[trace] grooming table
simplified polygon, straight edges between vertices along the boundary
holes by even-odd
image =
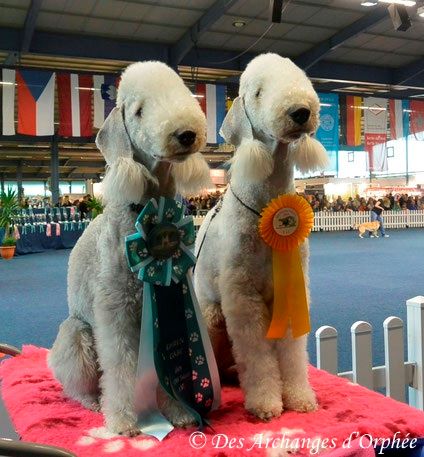
[[[308,437],[311,444],[325,439],[334,440],[338,448],[354,431],[360,436],[368,434],[375,438],[391,438],[398,432],[397,438],[424,436],[424,413],[409,406],[317,369],[310,367],[310,378],[319,402],[319,411],[305,414],[287,411],[279,418],[266,423],[260,421],[244,410],[242,391],[236,387],[224,387],[222,393],[222,404],[219,410],[212,413],[210,417],[213,430],[204,430],[207,443],[200,448],[203,439],[200,435],[193,441],[199,448],[195,449],[189,444],[190,437],[197,429],[175,430],[161,443],[150,437],[142,436],[131,439],[107,432],[103,426],[102,414],[86,410],[78,403],[64,396],[60,385],[54,378],[46,363],[47,350],[31,346],[24,346],[22,354],[4,361],[0,367],[0,377],[2,381],[2,397],[19,436],[24,440],[65,448],[81,457],[98,456],[152,457],[229,456],[257,456],[282,457],[288,454],[279,447],[272,449],[270,442],[277,446],[281,437],[295,446],[296,438],[306,441]],[[343,453],[334,455],[367,456],[374,455],[373,450],[359,449],[358,442],[351,442],[358,448],[357,452]],[[298,450],[296,455],[310,455],[307,446]],[[319,453],[331,456],[335,451],[325,450],[326,445]],[[405,454],[399,452],[391,455],[398,457]],[[232,449],[229,444],[229,439],[234,439]]]

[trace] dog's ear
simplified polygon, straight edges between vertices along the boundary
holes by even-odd
[[[242,184],[247,181],[254,183],[261,183],[272,174],[274,167],[274,163],[271,151],[266,147],[264,143],[254,139],[250,139],[246,140],[243,140],[235,152],[234,157],[230,160],[231,166],[230,170],[231,176],[231,182],[235,184],[239,183]]]
[[[123,115],[120,108],[115,107],[110,113],[96,137],[96,145],[102,153],[107,163],[107,171],[102,183],[103,198],[106,203],[125,204],[135,203],[137,204],[141,202],[144,196],[147,186],[151,182],[157,186],[157,180],[153,177],[145,166],[137,162],[133,158],[133,153],[130,140],[124,125]]]
[[[220,135],[224,138],[226,142],[231,144],[237,147],[241,144],[242,140],[253,139],[252,127],[246,113],[243,100],[239,97],[234,99],[233,103],[224,120],[220,130]]]
[[[102,192],[105,203],[126,204],[136,203],[137,204],[142,202],[148,185],[158,186],[157,179],[153,177],[146,167],[130,158],[126,157],[118,157],[107,169],[106,174],[102,182]]]
[[[96,145],[104,157],[108,165],[112,165],[114,161],[121,157],[131,158],[133,155],[130,139],[128,137],[124,124],[121,108],[115,107],[110,113],[104,122],[96,137]]]
[[[195,153],[189,157],[183,162],[175,163],[173,164],[172,171],[175,181],[176,189],[180,194],[185,195],[193,194],[198,192],[201,190],[212,187],[209,168],[204,158],[201,153]]]
[[[290,145],[291,153],[296,167],[300,172],[305,173],[315,171],[324,170],[329,164],[329,159],[326,151],[320,142],[308,135],[306,135],[295,143]]]
[[[252,127],[246,112],[242,98],[237,97],[234,101],[230,109],[225,118],[220,131],[221,136],[229,143],[233,144],[236,148],[236,153],[231,161],[231,174],[233,183],[246,181],[257,182],[261,182],[271,174],[274,166],[271,152],[268,149],[263,143],[253,137]]]

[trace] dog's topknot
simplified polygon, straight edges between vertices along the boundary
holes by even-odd
[[[122,74],[118,89],[117,98],[117,106],[121,107],[125,100],[128,100],[137,96],[137,94],[144,92],[145,88],[148,87],[150,91],[161,93],[161,86],[168,85],[174,88],[181,87],[183,90],[188,91],[182,80],[174,70],[162,62],[156,61],[146,61],[144,62],[137,62],[128,66]]]

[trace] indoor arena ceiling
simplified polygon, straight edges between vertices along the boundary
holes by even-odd
[[[413,25],[406,32],[395,31],[386,4],[376,1],[374,6],[362,6],[363,0],[284,0],[282,23],[270,24],[268,0],[46,0],[0,0],[0,65],[11,67],[53,68],[94,73],[119,73],[132,61],[150,59],[162,60],[175,67],[189,84],[198,81],[217,81],[231,85],[237,83],[239,75],[250,59],[260,52],[272,51],[291,58],[309,74],[318,90],[344,92],[387,97],[424,97],[424,18],[417,15],[417,6],[424,6],[424,0],[418,0],[415,7],[407,8]],[[1,141],[0,151],[11,146]],[[72,177],[72,171],[80,168],[63,168]],[[0,169],[6,159],[2,151]],[[86,171],[94,171],[91,167],[81,168]]]

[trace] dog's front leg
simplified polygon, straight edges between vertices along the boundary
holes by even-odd
[[[96,299],[95,313],[96,321],[95,335],[100,367],[102,371],[101,382],[102,393],[101,406],[105,419],[106,425],[109,431],[129,436],[134,436],[140,433],[139,429],[136,424],[136,417],[134,407],[134,393],[139,341],[139,320],[138,313],[134,311],[138,305],[136,296],[127,292],[122,296],[122,289],[110,287],[103,289]]]
[[[282,385],[282,396],[285,408],[288,409],[303,412],[312,411],[317,408],[317,404],[315,395],[308,381],[308,370],[307,339],[307,335],[297,338],[293,338],[290,334],[277,342],[276,345],[281,373]]]
[[[229,336],[232,341],[234,355],[239,375],[240,382],[245,394],[245,405],[246,409],[261,419],[266,420],[280,416],[283,408],[281,393],[282,387],[276,351],[273,342],[264,338],[269,324],[269,312],[261,296],[254,287],[252,278],[247,277],[246,272],[242,269],[229,268],[223,272],[220,283],[222,295],[222,310],[225,318]]]

